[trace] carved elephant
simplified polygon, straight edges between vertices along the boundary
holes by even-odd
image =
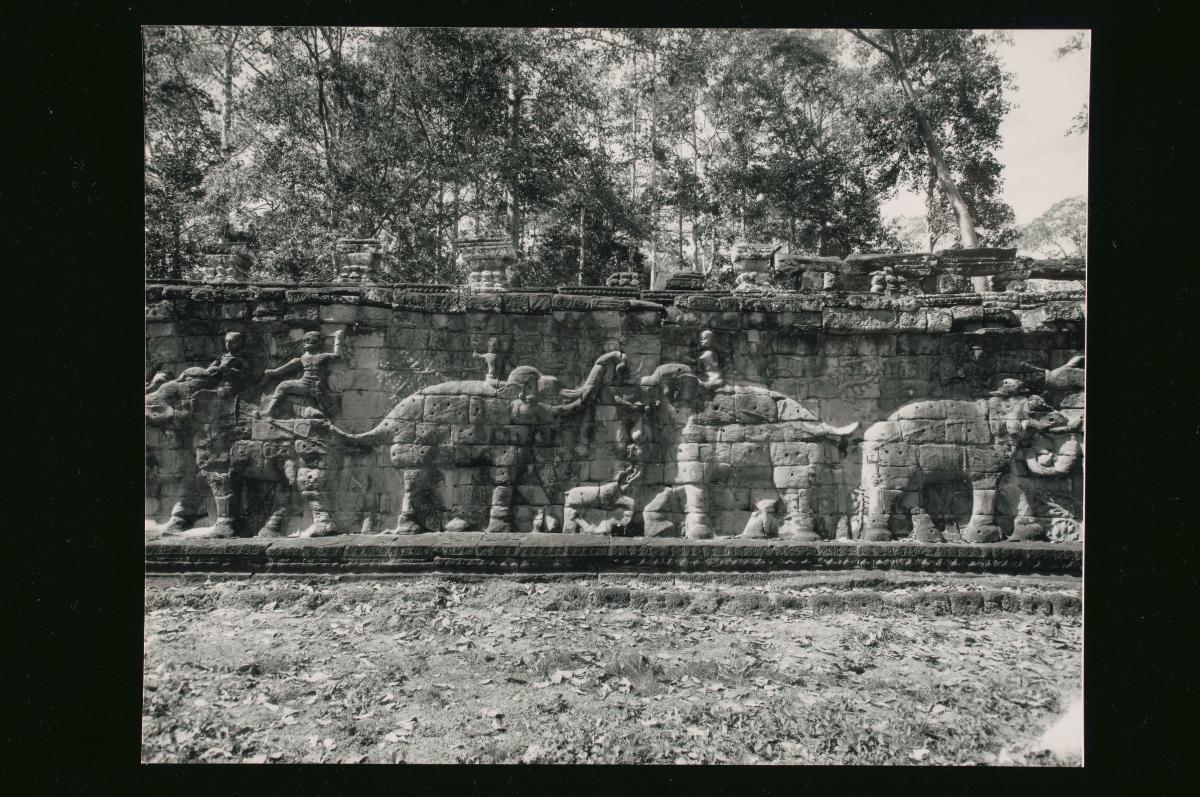
[[[624,362],[623,353],[613,351],[598,358],[580,389],[559,389],[557,378],[542,374],[530,365],[513,368],[506,380],[458,381],[431,385],[402,400],[372,430],[355,435],[332,426],[333,434],[352,445],[370,446],[390,440],[390,461],[402,474],[401,504],[397,526],[383,534],[416,533],[427,530],[414,503],[422,486],[446,468],[476,468],[484,473],[484,486],[491,489],[487,532],[513,532],[514,490],[534,459],[535,447],[551,445],[561,420],[576,413],[594,400],[607,369]],[[460,518],[446,525],[446,530],[462,530],[467,524]]]
[[[256,534],[261,537],[283,537],[290,514],[293,496],[297,491],[308,504],[313,521],[295,536],[304,537],[323,537],[340,533],[332,510],[333,502],[329,489],[329,474],[334,447],[328,421],[314,413],[306,413],[311,417],[282,420],[263,418],[254,421],[250,439],[234,441],[229,454],[230,492],[245,497],[246,481],[264,481],[273,484],[272,503],[268,517]]]
[[[146,395],[145,411],[148,428],[149,459],[168,460],[173,467],[155,470],[164,487],[175,486],[177,499],[165,524],[161,526],[147,522],[147,530],[167,534],[186,533],[190,536],[211,537],[229,537],[234,535],[230,513],[229,450],[241,430],[239,398],[228,390],[205,387],[203,383],[194,381],[167,381]],[[217,519],[211,527],[192,528],[195,521],[207,515],[206,502],[209,491],[215,496]]]
[[[762,386],[750,384],[724,384],[714,390],[704,387],[689,365],[666,363],[640,380],[648,401],[658,403],[654,421],[656,443],[663,466],[662,487],[643,507],[643,525],[648,536],[682,533],[686,537],[701,539],[714,536],[709,508],[709,489],[716,484],[734,484],[775,493],[782,499],[788,516],[782,534],[800,539],[819,539],[811,492],[816,488],[837,493],[833,468],[844,454],[846,441],[859,428],[857,423],[838,429],[822,423],[796,400]],[[676,527],[677,519],[682,518],[682,529]]]
[[[962,536],[968,542],[997,542],[1003,535],[997,520],[997,499],[1002,489],[1015,487],[1018,496],[1012,539],[1037,539],[1043,536],[1028,480],[1061,478],[1071,473],[1082,460],[1081,424],[1052,409],[1040,397],[1012,395],[1011,384],[1008,390],[997,390],[987,399],[918,401],[904,406],[866,430],[863,443],[862,489],[866,504],[861,539],[872,541],[889,540],[903,531],[905,506],[914,514],[913,536],[922,541],[943,541],[943,534],[926,518],[925,489],[930,485],[967,481],[970,485],[972,502],[970,520]]]
[[[272,481],[277,487],[271,514],[259,532],[260,536],[280,536],[287,518],[292,490],[298,490],[308,501],[314,520],[299,536],[322,536],[337,533],[325,485],[330,444],[327,422],[318,417],[280,421],[269,419],[249,421],[249,408],[228,388],[207,388],[202,381],[168,381],[146,395],[146,419],[158,445],[151,446],[154,458],[170,462],[175,467],[157,473],[178,490],[178,498],[165,525],[147,523],[150,532],[204,538],[226,538],[235,536],[234,507],[246,480]],[[212,494],[216,512],[212,525],[192,528],[195,521],[207,515],[207,495]]]

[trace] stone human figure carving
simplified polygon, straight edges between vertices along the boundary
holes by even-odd
[[[980,344],[972,344],[968,352],[965,356],[960,357],[957,367],[953,376],[943,380],[944,385],[959,383],[966,387],[970,394],[975,395],[986,393],[989,389],[997,370],[997,363]]]
[[[225,335],[224,344],[225,351],[222,356],[207,367],[194,367],[185,369],[176,379],[159,381],[160,373],[151,383],[152,387],[157,381],[159,387],[171,380],[192,392],[203,389],[218,389],[224,395],[231,395],[239,391],[246,373],[246,362],[242,355],[245,345],[244,334],[237,332],[230,332]]]
[[[725,385],[718,354],[715,348],[715,337],[713,331],[705,329],[701,332],[699,340],[701,352],[697,360],[698,370],[701,374],[700,383],[702,387],[711,392]]]
[[[566,512],[570,512],[570,521],[564,524],[564,533],[576,533],[593,534],[609,536],[621,536],[632,522],[635,506],[635,500],[628,496],[619,496],[612,502],[613,508],[605,518],[597,523],[593,524],[569,507]],[[564,520],[568,517],[565,512]]]
[[[170,381],[174,378],[173,372],[168,369],[164,369],[155,373],[150,382],[145,385],[145,393],[149,394],[154,392],[163,384]]]
[[[544,508],[539,508],[535,514],[533,519],[531,531],[535,533],[558,533],[560,530],[558,522],[553,516],[548,514]]]
[[[332,353],[321,352],[322,337],[319,332],[308,332],[303,337],[303,354],[278,367],[264,372],[264,379],[268,380],[300,370],[302,374],[301,378],[283,381],[278,385],[260,415],[267,417],[277,417],[276,410],[279,401],[286,396],[297,397],[307,400],[311,406],[322,410],[324,385],[328,364],[344,358],[342,348],[344,329],[335,333]]]
[[[744,538],[755,539],[775,538],[779,536],[780,523],[776,513],[778,502],[774,499],[763,499],[756,504],[756,509],[752,514],[745,528],[740,536]]]
[[[199,389],[210,388],[227,391],[238,392],[246,375],[246,360],[240,355],[246,349],[246,337],[239,332],[227,332],[224,342],[224,354],[207,368],[186,368],[175,382],[198,382],[193,387]]]
[[[497,337],[493,336],[488,339],[486,352],[481,354],[473,352],[472,357],[484,360],[486,367],[486,371],[485,380],[490,383],[498,382],[496,374],[498,359],[499,361],[499,341]]]

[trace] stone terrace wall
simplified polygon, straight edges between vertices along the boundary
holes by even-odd
[[[482,380],[490,337],[500,346],[497,374],[502,379],[513,367],[527,365],[558,378],[563,387],[579,386],[598,357],[612,350],[625,352],[634,381],[666,362],[696,364],[701,330],[712,329],[725,381],[759,383],[795,399],[827,425],[860,423],[864,429],[906,404],[922,399],[977,399],[1003,378],[1029,379],[1024,363],[1053,370],[1084,350],[1084,312],[1081,292],[936,294],[909,296],[834,293],[757,296],[636,292],[623,296],[520,292],[485,295],[382,287],[294,287],[176,284],[154,284],[146,292],[146,375],[206,365],[221,357],[224,333],[246,333],[245,357],[254,378],[300,353],[300,336],[314,330],[329,336],[344,328],[347,361],[332,365],[328,386],[337,398],[331,420],[346,432],[367,432],[403,398],[426,386],[454,380]],[[337,522],[345,531],[377,531],[395,520],[401,483],[385,448],[346,456],[331,474]],[[613,408],[600,403],[578,422],[565,425],[558,449],[575,453],[548,463],[542,481],[561,489],[610,481],[618,457]],[[150,428],[147,517],[165,521],[177,496],[170,482],[192,467],[188,445]],[[817,525],[821,536],[833,537],[838,517],[850,514],[861,471],[861,449],[853,442],[838,468],[838,484]],[[750,516],[756,496],[735,486],[714,498],[717,535],[739,534]],[[527,531],[536,507],[518,507],[517,526]],[[543,499],[561,521],[561,497]],[[269,384],[252,393],[250,401],[270,393]],[[290,522],[292,531],[308,522],[308,516]],[[1078,499],[1078,475],[1067,491]],[[453,500],[469,502],[469,491]]]

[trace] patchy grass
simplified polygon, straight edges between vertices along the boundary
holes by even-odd
[[[831,588],[636,581],[617,586],[584,579],[551,582],[436,577],[346,581],[258,576],[242,580],[150,579],[147,590],[142,759],[175,762],[319,762],[983,764],[1079,765],[1078,755],[1038,749],[1039,739],[1066,711],[1081,682],[1078,595],[1065,588],[1014,582],[1015,587],[970,589],[953,583],[903,586],[862,578]]]

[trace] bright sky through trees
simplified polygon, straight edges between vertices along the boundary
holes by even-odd
[[[1014,88],[1010,97],[1016,107],[1008,113],[1000,129],[1004,142],[996,157],[1004,167],[1003,199],[1012,206],[1018,224],[1027,224],[1059,200],[1073,196],[1087,196],[1088,137],[1086,133],[1066,135],[1074,117],[1088,100],[1090,88],[1090,48],[1057,58],[1054,51],[1078,31],[1068,30],[1007,30],[1013,43],[999,48],[1002,66],[1014,75]],[[881,206],[885,217],[923,216],[925,212],[924,196],[903,192]]]

